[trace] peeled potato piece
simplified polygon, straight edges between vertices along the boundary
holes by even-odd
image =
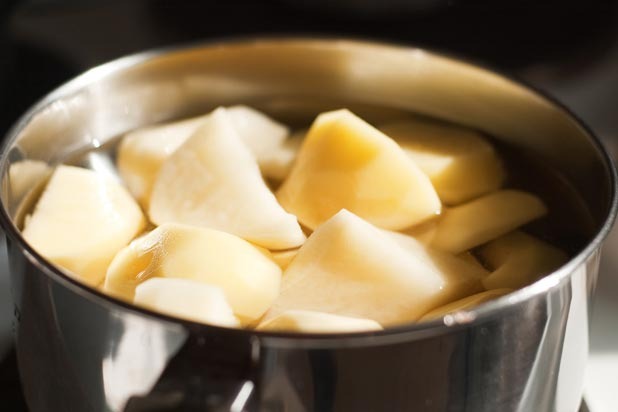
[[[135,289],[141,282],[154,277],[191,279],[222,288],[237,317],[244,321],[254,320],[263,315],[277,296],[280,284],[281,270],[272,260],[268,251],[257,247],[236,236],[210,229],[176,224],[164,224],[144,236],[137,239],[118,253],[109,267],[105,281],[104,290],[112,295],[129,301],[133,300]]]
[[[14,220],[19,226],[23,222],[25,217],[32,209],[33,203],[37,201],[45,187],[49,176],[53,173],[53,169],[46,163],[42,161],[25,159],[11,164],[9,168],[8,191],[10,198],[9,206],[11,207],[10,213],[14,216]]]
[[[149,198],[157,175],[164,161],[180,146],[210,117],[211,113],[202,116],[175,122],[138,129],[125,135],[119,147],[117,165],[120,173],[131,192],[144,207],[148,206]],[[238,105],[225,109],[236,132],[254,155],[260,165],[263,162],[272,163],[272,154],[282,146],[289,132],[288,128],[256,110],[246,106]]]
[[[103,280],[107,268],[116,253],[130,242],[145,227],[145,219],[139,207],[124,187],[112,180],[86,169],[70,166],[59,166],[52,175],[31,216],[27,218],[23,232],[24,238],[45,258],[67,270],[78,279],[91,286],[96,286]]]
[[[263,159],[260,163],[260,168],[264,177],[276,182],[281,182],[288,176],[299,151],[307,131],[305,130],[301,130],[294,133],[277,147],[272,150],[269,154],[265,154]]]
[[[290,310],[282,313],[276,317],[259,325],[257,330],[292,332],[319,333],[336,333],[357,332],[383,330],[381,326],[378,322],[368,319],[336,315],[328,313],[300,310]]]
[[[25,198],[25,197],[52,173],[51,167],[47,163],[36,160],[22,160],[11,164],[9,168],[9,178],[11,201],[18,201]]]
[[[347,210],[343,210],[316,229],[284,272],[281,293],[266,316],[267,320],[289,310],[309,310],[372,319],[385,326],[413,321],[432,308],[480,290],[480,278],[485,275],[475,267],[447,253],[431,251],[411,237],[377,228]]]
[[[436,319],[444,316],[450,313],[461,311],[469,310],[481,304],[505,295],[512,292],[514,289],[504,288],[499,289],[488,290],[450,303],[430,311],[421,318],[422,321]]]
[[[473,248],[496,238],[546,214],[547,209],[542,200],[532,194],[516,190],[501,190],[455,207],[446,209],[440,218],[431,245],[439,249],[457,254]]]
[[[394,141],[349,111],[344,109],[320,114],[311,126],[292,169],[288,177],[277,192],[277,197],[284,208],[297,215],[301,223],[313,230],[343,208],[347,209],[379,227],[396,230],[411,226],[439,213],[441,206],[439,199],[427,176],[414,165]]]
[[[482,247],[479,252],[481,256],[494,271],[482,281],[485,288],[489,289],[500,288],[511,288],[516,289],[527,285],[558,268],[568,260],[567,255],[555,247],[534,237],[519,231],[515,231],[493,241]]]
[[[226,109],[228,115],[235,130],[254,156],[261,168],[272,161],[272,153],[285,144],[289,133],[289,128],[254,109],[243,105],[236,105]]]
[[[142,205],[147,206],[154,181],[162,164],[179,146],[183,144],[208,116],[206,115],[171,123],[143,128],[126,134],[123,138],[118,149],[117,164],[119,172],[130,191]]]
[[[162,313],[198,322],[215,325],[231,327],[236,327],[240,326],[238,319],[234,316],[232,308],[227,301],[221,288],[193,280],[168,278],[152,278],[143,282],[136,287],[134,300],[134,304]]]
[[[493,147],[480,133],[460,127],[436,122],[417,120],[389,124],[379,128],[387,135],[395,140],[415,163],[430,179],[442,202],[448,205],[456,205],[497,189],[502,185],[505,174],[500,160]]]
[[[255,158],[232,127],[230,118],[224,110],[218,108],[175,153],[166,160],[161,168],[153,189],[149,211],[151,221],[157,224],[172,222],[212,228],[234,234],[269,249],[285,249],[299,246],[304,242],[305,236],[295,216],[288,213],[282,208],[262,178]]]
[[[292,250],[278,251],[273,251],[271,252],[273,260],[282,270],[286,269],[297,254],[299,249],[290,249]]]

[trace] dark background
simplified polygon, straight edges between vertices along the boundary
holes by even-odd
[[[1,49],[0,82],[0,132],[4,132],[8,125],[35,100],[60,83],[89,67],[117,57],[144,49],[204,39],[261,34],[327,34],[387,40],[423,46],[471,58],[507,71],[518,73],[540,68],[553,70],[552,76],[568,76],[583,70],[611,48],[615,39],[617,1],[505,0],[467,1],[461,0],[248,0],[192,1],[172,0],[0,0]]]
[[[502,0],[471,1],[459,0],[237,0],[200,1],[161,0],[0,0],[0,137],[25,109],[56,86],[88,68],[117,57],[142,50],[180,43],[237,36],[291,34],[357,37],[390,41],[430,48],[471,59],[523,78],[563,100],[587,121],[610,143],[618,130],[618,1]],[[14,356],[12,352],[0,362],[0,401],[7,412],[24,410],[17,378]]]

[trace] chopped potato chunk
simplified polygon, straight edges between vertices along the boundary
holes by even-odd
[[[291,309],[320,311],[339,315],[373,319],[384,326],[414,321],[429,310],[453,300],[481,290],[480,279],[486,274],[474,266],[449,254],[430,250],[411,237],[377,228],[350,212],[343,210],[315,230],[285,271],[280,295],[267,315],[267,320]]]
[[[483,279],[483,284],[487,289],[502,288],[520,288],[527,285],[558,268],[568,260],[567,255],[555,247],[541,240],[520,231],[515,231],[493,241],[484,246],[480,250],[480,254],[487,264],[494,270],[489,276]]]
[[[397,142],[420,169],[428,175],[442,202],[448,205],[456,205],[492,191],[499,189],[503,182],[505,173],[502,164],[493,147],[480,133],[464,128],[437,122],[417,120],[389,124],[381,127],[382,131]]]
[[[254,157],[233,128],[228,114],[223,110],[216,110],[180,148],[163,163],[153,189],[149,210],[150,220],[156,224],[174,222],[212,228],[228,232],[270,249],[285,249],[299,246],[304,242],[305,236],[295,216],[288,213],[279,205],[275,197],[263,180]]]
[[[235,314],[243,321],[254,320],[263,315],[277,296],[280,286],[281,270],[272,260],[268,251],[259,248],[238,237],[215,230],[176,224],[166,224],[137,239],[118,253],[109,267],[104,286],[106,292],[129,301],[133,300],[136,287],[145,280],[156,277],[189,279],[220,287],[223,291]]]
[[[299,249],[290,249],[292,250],[276,251],[271,252],[273,260],[280,266],[282,270],[286,269],[297,254]]]
[[[103,280],[107,267],[117,252],[128,244],[144,227],[146,222],[140,208],[124,187],[112,180],[87,169],[70,166],[59,166],[54,172],[49,181],[31,216],[27,217],[23,233],[24,237],[41,255],[65,269],[73,276],[91,286],[96,286]]]
[[[222,326],[233,327],[239,327],[240,323],[234,315],[231,307],[227,301],[224,293],[221,288],[197,281],[188,279],[164,278],[151,278],[138,285],[135,291],[134,303],[140,306],[163,313],[193,321]]]
[[[139,129],[125,135],[119,147],[117,164],[120,173],[131,192],[144,207],[148,207],[151,192],[158,173],[164,161],[173,153],[213,114],[209,113],[198,117]],[[260,166],[272,167],[273,155],[282,147],[289,132],[288,128],[254,109],[240,105],[225,109],[236,132],[256,158]]]
[[[307,130],[301,130],[294,133],[279,146],[272,150],[270,154],[264,156],[264,160],[260,164],[260,168],[264,177],[275,182],[282,182],[289,174],[299,151],[306,134]]]
[[[336,315],[328,313],[299,310],[290,310],[282,313],[276,317],[259,325],[257,330],[292,332],[323,333],[335,333],[358,332],[382,330],[382,327],[378,322],[368,319]]]
[[[547,213],[547,209],[543,201],[533,194],[516,190],[501,190],[455,207],[446,209],[439,220],[431,245],[439,249],[454,253],[460,253],[478,246],[509,232],[531,221],[543,216]]]
[[[441,207],[440,201],[427,176],[415,166],[393,140],[347,110],[339,110],[319,115],[310,129],[289,175],[277,192],[277,197],[285,209],[297,215],[301,223],[313,230],[343,208],[347,209],[377,226],[395,230],[406,228],[438,214]]]

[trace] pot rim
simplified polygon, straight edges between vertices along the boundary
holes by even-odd
[[[568,280],[572,273],[600,248],[612,227],[618,211],[617,181],[618,177],[612,158],[600,140],[582,120],[563,104],[544,92],[515,77],[481,64],[472,63],[470,59],[457,57],[448,53],[436,52],[406,44],[345,37],[316,36],[312,38],[300,36],[262,36],[258,37],[238,37],[208,41],[198,41],[187,44],[162,47],[131,54],[94,67],[60,85],[33,104],[13,125],[8,131],[0,149],[0,177],[7,173],[9,152],[19,134],[41,110],[56,101],[109,76],[153,59],[175,53],[195,51],[206,48],[287,44],[295,44],[307,47],[328,47],[337,44],[346,44],[358,47],[368,46],[400,52],[422,52],[430,58],[444,59],[450,62],[468,65],[478,70],[498,75],[516,85],[533,93],[549,103],[579,127],[599,154],[608,172],[610,197],[608,211],[599,229],[585,247],[560,268],[529,285],[513,292],[456,315],[430,321],[389,327],[382,331],[343,333],[339,334],[274,332],[227,328],[200,323],[155,312],[115,298],[88,286],[69,276],[39,254],[27,243],[10,217],[4,203],[0,204],[0,224],[9,238],[17,244],[24,255],[34,266],[56,281],[82,297],[112,309],[119,308],[162,321],[178,324],[190,329],[209,329],[213,332],[223,331],[227,333],[244,334],[260,339],[264,338],[282,343],[295,344],[306,343],[312,346],[362,346],[422,337],[460,328],[475,322],[491,319],[521,303],[541,294],[550,292]]]

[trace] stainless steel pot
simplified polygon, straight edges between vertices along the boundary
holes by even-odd
[[[256,411],[576,411],[581,400],[583,375],[587,356],[589,298],[594,288],[601,244],[616,216],[615,170],[602,146],[567,110],[528,88],[479,67],[417,49],[354,41],[282,39],[237,41],[139,54],[95,68],[54,91],[31,109],[9,133],[0,161],[2,184],[2,222],[8,236],[15,315],[18,361],[28,403],[32,411]],[[76,283],[43,259],[21,238],[18,228],[28,196],[23,189],[36,187],[39,176],[14,176],[12,165],[27,158],[54,165],[86,150],[96,149],[118,134],[141,125],[201,113],[216,106],[241,102],[253,105],[291,122],[305,120],[307,112],[346,105],[373,120],[412,111],[475,127],[519,147],[527,148],[563,174],[582,197],[594,220],[594,235],[587,239],[587,245],[562,268],[530,286],[471,311],[433,322],[396,328],[381,332],[332,336],[279,334],[225,329],[183,321],[133,307]]]

